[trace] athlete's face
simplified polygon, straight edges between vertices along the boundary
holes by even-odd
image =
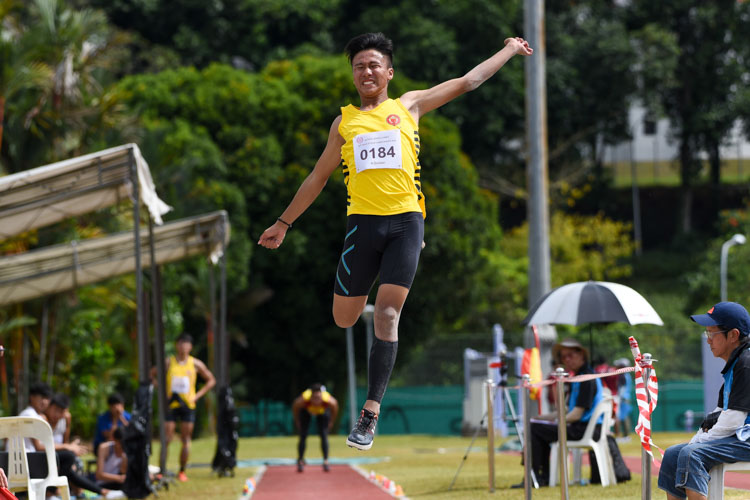
[[[191,342],[185,341],[181,341],[176,344],[176,349],[179,354],[183,356],[185,356],[189,355],[191,351],[193,346]]]
[[[310,401],[313,405],[318,406],[322,404],[322,391],[313,391],[311,395]]]
[[[374,49],[366,49],[356,54],[352,61],[353,77],[354,84],[360,96],[367,97],[373,97],[387,90],[387,86],[394,74],[389,58],[378,51]]]

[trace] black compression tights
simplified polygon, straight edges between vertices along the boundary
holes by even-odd
[[[398,342],[389,342],[374,338],[369,359],[368,390],[367,399],[380,403],[384,395],[392,371],[394,366],[398,348]]]

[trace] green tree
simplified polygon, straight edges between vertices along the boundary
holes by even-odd
[[[146,3],[94,0],[82,3],[103,7],[118,26],[136,31],[150,42],[176,50],[184,64],[207,65],[212,61],[232,62],[235,66],[252,69],[294,54],[340,53],[348,40],[357,33],[381,30],[394,40],[397,74],[419,76],[422,80],[416,87],[427,87],[464,73],[502,46],[503,38],[522,33],[522,4],[514,0],[464,0],[460,2],[382,1],[376,6],[360,0],[328,0],[324,2],[281,2],[265,0],[239,0],[210,4],[186,0],[178,2],[159,0]],[[579,183],[583,174],[601,165],[602,145],[627,138],[627,110],[635,88],[635,48],[631,46],[622,18],[623,8],[598,0],[548,4],[549,123],[552,177]],[[525,179],[521,146],[524,140],[524,75],[521,61],[510,61],[509,66],[476,90],[439,110],[460,126],[463,148],[479,168],[482,185],[504,195],[522,198]]]
[[[747,39],[741,35],[748,32],[748,5],[744,2],[725,0],[698,4],[687,0],[672,0],[656,4],[644,2],[632,2],[628,10],[628,22],[632,29],[639,30],[651,27],[652,33],[658,30],[657,25],[671,37],[678,47],[677,62],[673,67],[674,73],[665,73],[663,83],[655,88],[660,107],[669,119],[678,145],[682,193],[681,228],[684,233],[690,233],[692,224],[692,189],[701,176],[702,163],[699,156],[702,151],[707,151],[711,168],[710,181],[715,189],[714,212],[718,206],[718,185],[720,181],[720,161],[719,148],[726,139],[734,123],[739,118],[736,95],[742,86],[740,82],[746,72],[741,55]]]
[[[618,143],[630,136],[628,117],[637,86],[633,70],[637,63],[636,51],[623,20],[622,8],[613,6],[608,1],[550,3],[546,14],[547,40],[547,91],[550,177],[554,188],[563,189],[568,185],[579,186],[590,182],[588,176],[593,173],[598,194],[606,180],[603,171],[603,151],[605,146]],[[602,203],[603,194],[599,194],[597,202]]]
[[[0,5],[0,151],[2,151],[6,103],[15,99],[21,92],[44,88],[51,78],[52,72],[50,67],[44,62],[40,60],[35,60],[31,52],[31,43],[27,28],[20,20],[21,5],[12,0],[1,0]]]
[[[154,60],[142,55],[153,53],[156,47],[165,47],[174,52],[181,64],[203,67],[213,62],[231,63],[249,69],[258,69],[275,59],[285,58],[300,50],[316,50],[320,52],[330,52],[338,49],[333,44],[331,33],[342,16],[342,0],[302,0],[291,2],[280,0],[225,0],[221,2],[208,2],[197,0],[153,0],[146,2],[134,2],[127,0],[87,0],[78,3],[104,9],[113,23],[123,29],[138,32],[144,43],[137,44],[135,57],[140,65],[132,68],[136,73],[155,68]]]
[[[25,84],[20,91],[16,91],[12,100],[6,100],[6,120],[4,124],[5,146],[1,152],[3,167],[10,172],[16,172],[81,153],[105,137],[121,137],[128,132],[128,123],[103,86],[109,68],[113,66],[122,54],[119,50],[122,39],[112,32],[103,13],[91,9],[73,10],[62,0],[35,0],[17,11],[17,41],[14,50],[17,54],[15,66],[25,71],[14,70],[10,75],[27,76],[35,73],[34,85]]]
[[[106,89],[111,66],[119,55],[120,37],[111,31],[103,14],[88,8],[75,10],[62,0],[36,0],[19,4],[8,10],[9,2],[2,2],[0,32],[0,84],[6,112],[3,122],[3,146],[0,158],[4,172],[15,172],[38,166],[46,162],[69,157],[97,147],[117,144],[128,131],[130,123]],[[78,290],[78,299],[90,293],[98,296],[99,303],[78,302],[73,294],[63,294],[49,301],[49,335],[26,328],[19,337],[25,341],[12,343],[15,350],[14,378],[21,397],[24,388],[18,385],[23,373],[44,375],[59,388],[74,396],[74,405],[84,405],[89,408],[104,406],[98,390],[109,390],[111,374],[133,373],[127,360],[132,360],[132,343],[127,335],[115,335],[99,343],[99,334],[117,333],[126,329],[123,325],[134,324],[134,300],[122,302],[122,293],[134,294],[134,283],[126,279],[120,288],[117,282]],[[117,230],[125,223],[132,228],[132,223],[114,208],[98,214],[91,214],[2,242],[1,253],[19,253],[34,247],[101,235],[101,227]],[[15,316],[43,317],[40,300],[8,308]],[[47,356],[41,357],[47,347],[43,339],[51,338]],[[27,347],[32,350],[27,359],[22,352]],[[30,358],[29,367],[19,362]],[[64,382],[75,380],[72,386]],[[99,399],[91,401],[95,393]]]
[[[588,280],[620,281],[629,277],[632,273],[632,268],[630,263],[635,247],[631,237],[631,224],[611,220],[600,214],[590,216],[570,214],[558,211],[552,214],[550,224],[551,275],[553,288],[572,282]],[[519,289],[525,290],[527,267],[528,225],[526,223],[506,233],[500,244],[500,260],[503,264],[498,271],[504,274],[504,279],[522,284]],[[527,310],[525,297],[517,297],[514,303],[517,309],[515,317],[519,322],[525,315]],[[511,267],[504,263],[507,259],[515,260],[521,266]]]
[[[703,309],[707,309],[715,303],[720,295],[720,258],[722,244],[737,233],[746,235],[750,234],[750,206],[742,209],[728,210],[722,211],[719,216],[719,236],[709,241],[697,260],[698,264],[698,269],[687,274],[685,278],[689,295],[688,312]],[[750,268],[747,264],[750,260],[750,246],[746,244],[732,247],[728,255],[727,266],[727,299],[750,307],[750,292],[747,288],[746,284],[750,278]]]

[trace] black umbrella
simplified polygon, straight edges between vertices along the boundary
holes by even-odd
[[[609,282],[587,281],[563,285],[549,292],[532,307],[522,323],[526,325],[543,324],[563,324],[576,325],[598,323],[625,322],[632,325],[639,324],[650,324],[663,325],[663,322],[651,305],[638,292],[627,286]],[[591,350],[591,330],[589,330],[589,341]]]

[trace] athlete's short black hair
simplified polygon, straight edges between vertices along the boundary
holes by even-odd
[[[177,337],[176,341],[177,343],[184,342],[188,342],[192,344],[194,343],[193,338],[190,334],[186,333],[182,333]]]
[[[323,387],[321,383],[314,383],[308,388],[313,392],[317,392],[322,391],[322,387]]]
[[[345,51],[351,65],[356,54],[364,50],[373,49],[388,57],[391,66],[393,66],[393,42],[380,32],[375,33],[367,33],[359,35],[351,39],[346,46]]]

